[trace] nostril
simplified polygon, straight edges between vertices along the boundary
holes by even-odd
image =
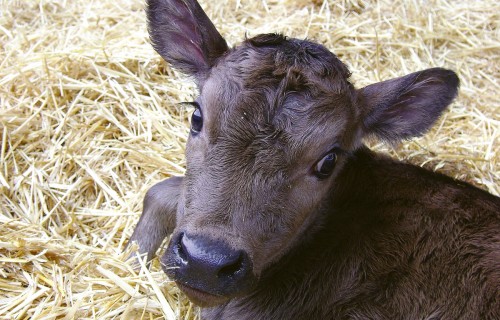
[[[187,263],[187,251],[185,245],[183,241],[184,233],[179,234],[179,238],[175,247],[177,256],[185,263]]]
[[[244,257],[243,253],[240,253],[236,259],[228,263],[219,269],[217,276],[219,278],[226,278],[234,276],[237,273],[241,270],[244,269]]]

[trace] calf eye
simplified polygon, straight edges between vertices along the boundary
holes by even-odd
[[[337,160],[337,156],[335,152],[334,151],[330,151],[329,153],[325,155],[322,159],[318,161],[314,167],[314,173],[318,178],[322,179],[326,178],[330,175],[334,168]]]
[[[202,130],[203,124],[203,119],[201,110],[200,106],[196,103],[197,104],[192,104],[196,107],[192,115],[191,120],[191,130],[192,134],[197,134]]]

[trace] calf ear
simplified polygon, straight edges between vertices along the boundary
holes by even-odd
[[[358,102],[364,110],[363,126],[365,135],[373,135],[386,141],[393,142],[421,135],[427,131],[440,116],[444,110],[452,101],[456,97],[459,84],[459,79],[453,71],[439,68],[434,68],[421,71],[398,78],[373,84],[358,90]]]
[[[199,81],[214,64],[217,59],[228,50],[227,44],[196,0],[147,0],[147,12],[149,33],[154,48],[164,59],[172,64],[176,68],[186,74],[195,76]]]

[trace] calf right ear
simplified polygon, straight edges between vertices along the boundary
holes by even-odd
[[[459,80],[456,74],[452,71],[440,68],[433,68],[413,73],[402,77],[373,84],[358,90],[358,102],[363,111],[363,135],[371,135],[390,142],[395,142],[421,135],[427,131],[435,122],[446,108],[453,100],[457,94]]]
[[[228,50],[227,44],[205,13],[196,0],[147,0],[147,15],[149,23],[148,27],[150,36],[154,49],[167,61],[184,73],[193,76],[199,81],[203,79],[208,71],[214,64],[216,60]]]

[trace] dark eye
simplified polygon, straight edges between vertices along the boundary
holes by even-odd
[[[314,168],[314,174],[319,178],[323,179],[328,177],[331,173],[335,167],[336,162],[337,160],[337,156],[335,152],[332,151],[327,154],[320,160],[317,162]]]
[[[203,124],[203,119],[201,110],[199,105],[197,104],[196,103],[194,112],[192,113],[191,122],[191,131],[193,134],[197,134],[198,133],[202,130]]]

